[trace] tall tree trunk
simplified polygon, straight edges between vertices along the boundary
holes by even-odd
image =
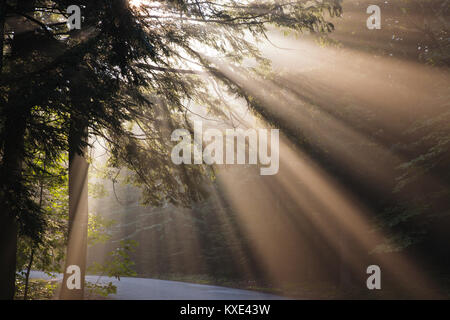
[[[2,207],[0,214],[0,299],[13,299],[15,290],[16,259],[18,228],[16,217],[19,213],[19,206],[17,202],[21,200],[20,195],[22,188],[22,164],[24,156],[24,143],[27,119],[31,110],[24,105],[20,98],[21,93],[19,88],[13,88],[10,93],[8,103],[4,110],[5,124],[2,135],[4,139],[3,152],[3,156],[1,160],[0,175],[0,203]]]
[[[34,242],[33,240],[32,240],[29,259],[26,271],[25,282],[24,297],[22,299],[27,300],[29,285],[29,280],[30,274],[34,259],[35,252],[38,246]],[[44,182],[42,178],[40,180],[40,186],[39,205],[39,209],[42,209],[43,197],[44,186]],[[44,161],[44,172],[46,168]]]
[[[84,298],[84,291],[86,267],[88,219],[88,169],[89,165],[84,156],[77,151],[78,139],[88,139],[71,132],[69,139],[69,230],[69,234],[67,252],[65,270],[70,266],[76,266],[81,270],[80,279],[81,288],[69,289],[67,282],[71,274],[64,272],[63,282],[59,299],[80,300]]]
[[[7,113],[7,119],[4,130],[4,135],[5,139],[4,146],[4,151],[0,173],[0,202],[2,206],[0,216],[0,299],[13,299],[15,290],[16,257],[17,245],[17,232],[18,230],[16,218],[17,210],[17,200],[16,193],[20,188],[22,181],[22,164],[24,153],[24,139],[26,123],[26,112],[21,113],[14,110]],[[13,98],[10,105],[15,105]]]
[[[15,219],[6,210],[2,212],[0,219],[0,293],[0,300],[11,300],[14,298],[15,286],[16,259],[17,241],[17,227]]]
[[[0,269],[0,299],[13,299],[15,287],[15,266],[17,241],[16,238],[16,224],[14,218],[7,208],[3,208],[0,214],[0,262],[1,260]],[[3,65],[3,45],[4,41],[5,9],[6,0],[0,0],[0,74],[2,73]],[[0,190],[2,204],[5,196],[4,190]],[[2,184],[3,188],[7,184]],[[2,158],[2,164],[4,162]]]
[[[1,74],[3,67],[3,54],[4,38],[5,34],[4,33],[5,22],[6,16],[6,0],[0,0],[0,74]]]
[[[0,299],[13,299],[15,291],[16,257],[18,229],[17,216],[24,213],[19,211],[18,201],[22,200],[20,192],[23,186],[22,175],[22,165],[25,151],[24,147],[26,124],[31,112],[29,105],[26,100],[23,90],[18,84],[10,87],[8,95],[8,101],[2,111],[2,117],[5,121],[2,131],[3,154],[1,159],[0,172],[0,202],[1,206],[0,217]],[[6,1],[0,0],[0,20],[1,54],[0,75],[3,71],[3,59],[4,29],[6,13]],[[31,12],[34,7],[35,1],[19,2],[16,6],[23,12]],[[14,17],[7,21],[14,30],[25,25],[21,17]],[[24,55],[30,48],[23,47],[19,50],[12,50],[11,56],[18,58]],[[25,32],[17,32],[13,40],[14,44],[24,40]],[[19,63],[12,63],[13,68],[17,68],[16,73],[22,72],[23,62]],[[12,44],[11,48],[16,47]]]

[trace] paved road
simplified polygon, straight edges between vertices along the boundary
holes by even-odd
[[[102,277],[99,282],[106,283],[110,281],[117,286],[117,294],[109,296],[114,299],[149,300],[277,300],[286,298],[275,295],[246,290],[235,289],[217,286],[203,285],[174,281],[161,280],[144,278],[122,277],[120,281],[114,278]],[[50,279],[61,280],[63,275],[57,274],[49,276],[42,272],[38,271],[31,271],[30,278]],[[91,282],[97,282],[98,276],[86,276],[86,279]]]

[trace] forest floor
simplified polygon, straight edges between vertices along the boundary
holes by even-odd
[[[354,291],[350,292],[344,294],[338,287],[332,286],[328,283],[313,282],[315,284],[307,283],[287,283],[276,285],[254,280],[242,280],[223,278],[213,277],[206,275],[189,275],[167,274],[165,275],[152,275],[151,278],[165,280],[186,282],[199,284],[220,286],[240,289],[267,293],[282,296],[288,299],[338,299],[353,298],[359,294]]]
[[[206,275],[189,275],[167,274],[165,275],[154,275],[148,276],[154,279],[177,281],[201,284],[206,285],[212,285],[261,292],[275,295],[289,299],[312,300],[361,300],[408,299],[410,298],[401,293],[389,288],[383,288],[383,290],[368,290],[365,285],[357,287],[356,284],[352,287],[344,289],[338,286],[330,284],[329,282],[316,281],[294,282],[288,282],[276,285],[253,280],[241,280],[213,277]],[[450,299],[450,278],[442,276],[440,282],[442,286],[442,292],[436,296],[430,297],[424,296],[424,299],[436,299],[437,296],[440,299]],[[418,292],[422,288],[417,288]]]
[[[86,288],[86,299],[94,300],[103,299],[156,300],[273,300],[286,299],[285,297],[254,290],[245,290],[234,288],[214,285],[202,284],[192,282],[131,277],[122,277],[118,280],[114,278],[102,277],[94,275],[87,275],[85,281],[91,284],[106,285],[111,284],[116,287],[117,291],[116,293],[103,296]],[[29,299],[57,299],[58,295],[58,288],[61,282],[62,276],[61,274],[50,275],[46,273],[37,271],[32,271],[30,277],[30,290]],[[17,291],[16,299],[23,299],[23,289]]]
[[[119,281],[113,278],[101,277],[99,282],[99,277],[94,275],[87,276],[86,280],[91,283],[101,283],[106,284],[111,281],[117,288],[117,294],[110,294],[106,296],[93,292],[89,292],[86,298],[91,300],[114,299],[165,299],[169,300],[186,299],[200,300],[217,299],[225,300],[230,299],[238,300],[255,299],[322,299],[326,300],[347,299],[353,300],[358,299],[402,299],[406,298],[385,290],[375,291],[356,289],[345,291],[328,283],[288,283],[277,286],[261,282],[244,280],[235,280],[223,278],[216,278],[206,275],[184,275],[171,274],[167,275],[155,275],[143,278],[133,277],[124,277]],[[57,299],[61,275],[50,276],[42,272],[32,271],[29,288],[28,299]],[[16,299],[23,299],[24,286],[19,283],[16,294]]]

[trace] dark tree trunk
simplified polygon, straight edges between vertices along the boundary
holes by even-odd
[[[2,110],[2,116],[5,120],[2,132],[3,153],[0,166],[0,288],[0,299],[13,299],[15,291],[16,257],[18,229],[17,216],[21,213],[17,202],[20,198],[22,187],[22,165],[24,157],[24,143],[27,120],[31,111],[25,99],[24,93],[19,86],[11,86],[7,103]],[[5,9],[6,1],[0,1],[0,48],[1,52],[0,75],[3,70],[3,52],[4,26],[6,14]],[[34,7],[35,0],[34,1],[22,2],[16,6],[23,12],[30,12]],[[19,27],[24,26],[23,19],[19,17],[14,17],[7,21],[15,31]],[[29,49],[22,46],[20,51],[12,44],[12,56],[17,57],[23,56]],[[13,43],[19,43],[23,40],[27,33],[25,32],[18,32],[14,38]],[[14,66],[21,70],[23,63],[20,63]]]
[[[7,212],[3,211],[0,217],[0,293],[0,300],[11,300],[14,298],[15,286],[16,259],[17,241],[17,228],[15,219]]]
[[[14,219],[5,207],[0,214],[0,262],[0,299],[4,300],[7,299],[13,299],[15,287],[15,266],[17,241],[16,238],[16,224]],[[0,73],[1,75],[3,64],[3,48],[5,16],[5,0],[0,0]],[[3,207],[3,192],[1,195],[2,205]]]
[[[29,278],[33,262],[34,258],[35,248],[34,244],[33,244],[31,249],[30,256],[26,271],[25,284],[24,295],[23,299],[26,300],[27,300],[28,295],[29,283]]]
[[[27,112],[20,113],[15,110],[11,110],[7,114],[7,119],[3,134],[5,138],[4,145],[4,151],[0,173],[0,201],[2,209],[0,215],[0,299],[13,299],[14,295],[15,287],[16,258],[17,242],[17,232],[18,230],[16,218],[17,213],[17,193],[20,189],[22,177],[22,164],[24,153],[24,141],[26,117]],[[14,106],[15,99],[11,99],[11,105]]]
[[[0,74],[1,74],[3,67],[3,55],[4,37],[4,31],[6,15],[6,0],[0,0]]]
[[[31,245],[31,246],[29,262],[28,263],[26,271],[25,285],[24,294],[24,300],[27,300],[29,285],[29,278],[34,259],[35,252],[37,248],[37,246],[33,241]],[[40,185],[39,208],[42,209],[43,198],[44,184],[43,180],[41,178]],[[45,170],[45,163],[44,165],[44,172]]]

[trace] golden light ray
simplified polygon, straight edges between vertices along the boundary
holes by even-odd
[[[254,176],[254,182],[241,187],[238,181],[244,175],[243,170],[228,170],[219,175],[219,181],[223,186],[227,197],[237,212],[240,223],[245,229],[249,236],[265,270],[274,283],[280,284],[286,281],[286,274],[293,274],[293,263],[297,269],[307,268],[309,261],[305,260],[301,264],[302,259],[317,260],[320,255],[320,247],[326,245],[354,271],[364,274],[365,269],[370,261],[380,263],[385,271],[399,277],[393,280],[404,292],[416,298],[426,294],[434,294],[438,292],[435,286],[412,261],[402,256],[392,257],[388,260],[369,255],[370,251],[383,240],[383,236],[376,231],[369,220],[369,211],[349,195],[335,181],[316,166],[303,154],[294,153],[284,142],[279,153],[284,155],[281,160],[281,172],[273,179]],[[310,233],[321,234],[327,241],[316,248],[314,243],[307,243],[313,249],[303,255],[299,253],[306,241],[312,242],[305,235],[301,225],[310,222],[314,229]],[[298,213],[286,211],[279,207],[279,202],[286,198],[286,194],[294,203]],[[323,269],[321,274],[325,275],[327,270],[334,270],[335,274],[339,273],[340,266],[329,266],[312,262],[316,268]],[[283,238],[274,238],[274,227],[282,230]],[[286,248],[292,254],[288,261],[283,253]],[[420,282],[420,291],[417,287]]]

